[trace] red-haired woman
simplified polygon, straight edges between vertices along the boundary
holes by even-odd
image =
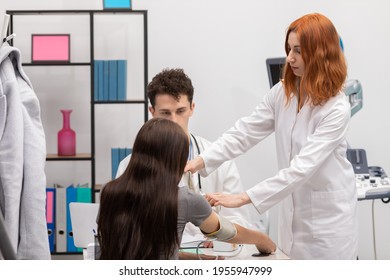
[[[350,104],[342,91],[347,74],[347,66],[340,46],[338,33],[330,20],[321,14],[308,14],[292,22],[287,31],[285,42],[286,60],[282,81],[275,85],[250,115],[241,119],[208,149],[187,164],[186,171],[200,171],[204,177],[225,161],[236,157],[246,152],[273,132],[275,133],[279,171],[274,176],[263,181],[241,194],[208,194],[208,200],[213,205],[222,205],[226,207],[238,207],[251,202],[261,213],[281,202],[279,225],[279,247],[293,259],[357,259],[357,214],[356,210],[357,196],[353,169],[346,157],[347,142],[346,138],[350,117]]]

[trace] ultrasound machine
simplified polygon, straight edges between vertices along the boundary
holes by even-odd
[[[355,149],[347,148],[347,158],[352,163],[354,170],[358,196],[358,200],[375,199],[382,199],[383,202],[388,203],[390,200],[390,179],[382,168],[378,166],[368,166],[366,153],[364,149]],[[351,116],[355,115],[362,107],[363,101],[362,86],[358,80],[347,80],[345,86],[344,91],[351,105]],[[286,58],[284,57],[266,58],[266,63],[270,87],[273,86],[281,80]]]

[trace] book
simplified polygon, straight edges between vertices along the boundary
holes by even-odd
[[[104,64],[103,60],[98,60],[98,101],[103,101],[104,99],[104,73],[103,64]]]
[[[117,70],[117,61],[115,60],[109,60],[108,65],[109,63],[109,96],[108,100],[110,101],[114,101],[118,100],[117,87],[118,83]]]
[[[126,157],[126,148],[119,148],[119,161],[118,165],[119,167],[119,163]]]
[[[108,60],[104,60],[103,63],[103,97],[101,101],[108,101],[109,99],[109,65],[109,61]]]
[[[111,148],[111,159],[112,175],[112,179],[115,179],[118,167],[120,162],[119,157],[120,159],[120,152],[119,148]]]
[[[94,92],[94,99],[95,101],[99,101],[98,91],[99,83],[99,65],[98,60],[94,60]]]
[[[117,90],[118,100],[124,101],[125,99],[126,101],[127,93],[127,60],[118,60],[117,63],[117,86],[118,84]]]

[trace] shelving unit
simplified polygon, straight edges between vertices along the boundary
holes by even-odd
[[[131,105],[129,111],[135,105],[143,107],[133,112],[142,111],[144,123],[148,118],[148,103],[146,93],[148,78],[148,49],[147,26],[147,10],[117,9],[109,10],[9,10],[5,12],[10,15],[9,34],[16,32],[17,36],[9,43],[20,49],[23,56],[23,68],[28,69],[33,69],[35,80],[30,78],[34,87],[37,82],[47,80],[47,67],[61,75],[61,71],[70,72],[83,71],[89,75],[81,77],[88,87],[89,78],[89,99],[89,104],[88,108],[90,119],[89,127],[90,131],[89,141],[85,141],[89,147],[77,148],[75,156],[58,156],[54,148],[54,128],[51,128],[51,150],[47,152],[46,162],[63,162],[68,165],[78,162],[90,162],[91,170],[89,181],[91,185],[92,201],[95,202],[95,192],[104,182],[96,180],[97,175],[96,166],[97,162],[96,157],[97,146],[96,132],[100,124],[96,122],[97,114],[96,107],[105,106]],[[104,55],[97,56],[97,47],[101,47],[101,44],[96,45],[97,35],[102,37],[96,25],[100,18],[107,22],[120,16],[127,17],[137,16],[137,27],[130,28],[137,28],[142,26],[143,30],[136,34],[138,39],[142,37],[142,42],[136,42],[143,50],[131,55],[141,61],[142,69],[132,69],[133,65],[128,63],[128,70],[138,71],[136,76],[137,82],[137,97],[133,98],[132,89],[127,87],[126,100],[118,101],[95,101],[94,96],[95,87],[94,82],[94,60],[105,59]],[[49,27],[52,31],[47,34],[59,33],[71,33],[71,55],[69,63],[31,63],[28,59],[28,54],[31,49],[31,33],[36,32],[31,25],[35,23],[42,29],[37,31],[44,34]],[[77,47],[73,44],[77,39],[78,33],[73,31],[78,28],[73,21],[75,17],[82,18],[84,32]],[[115,31],[107,33],[106,49],[119,47],[113,43],[117,41]],[[119,46],[124,49],[129,48],[133,51],[130,33],[129,37],[120,39],[130,42]],[[61,103],[63,96],[51,97],[53,100]],[[122,136],[107,133],[108,139]],[[53,116],[54,112],[51,112],[50,121],[60,115]],[[79,53],[89,53],[80,59]],[[50,18],[51,24],[41,23]],[[71,25],[66,22],[66,17],[70,17]],[[72,116],[72,122],[81,121]],[[47,91],[54,95],[53,87]],[[76,66],[85,70],[73,70]],[[79,142],[79,131],[75,131]],[[88,112],[83,112],[87,117]],[[73,178],[71,173],[68,178]],[[42,109],[44,106],[40,100]],[[84,68],[89,66],[89,70]],[[72,74],[78,78],[77,74]],[[58,17],[60,20],[53,19]],[[67,32],[68,27],[71,31]],[[142,54],[142,62],[140,56]]]

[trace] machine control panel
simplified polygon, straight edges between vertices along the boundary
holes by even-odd
[[[387,177],[380,177],[370,176],[370,174],[356,174],[356,184],[358,195],[358,200],[370,199],[383,198],[390,197],[390,179]]]

